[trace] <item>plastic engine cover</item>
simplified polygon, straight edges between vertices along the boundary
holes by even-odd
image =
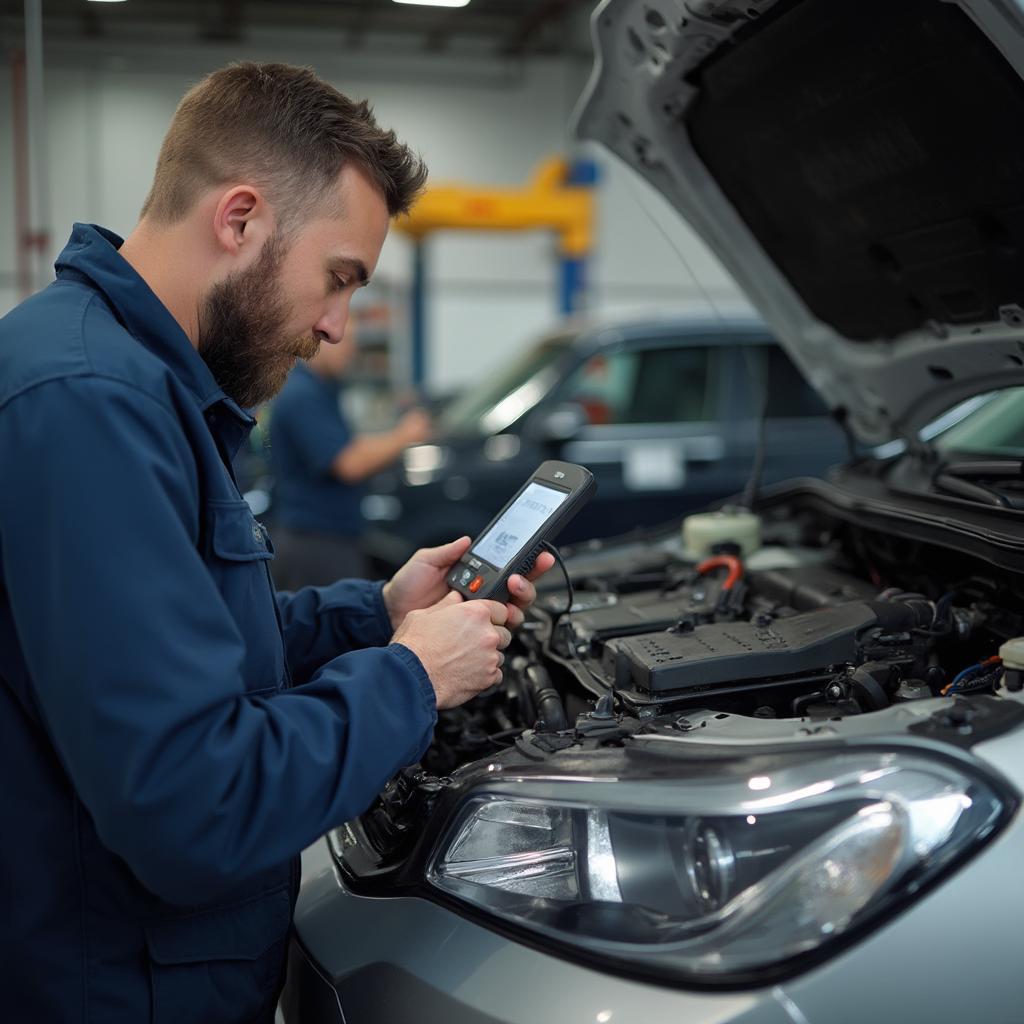
[[[864,603],[855,603],[809,612],[761,626],[747,622],[719,623],[698,626],[687,633],[657,632],[610,640],[604,648],[604,667],[615,679],[617,687],[653,693],[684,691],[752,680],[796,676],[857,660],[859,633],[878,622],[874,611]]]

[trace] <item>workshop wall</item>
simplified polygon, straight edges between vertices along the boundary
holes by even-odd
[[[326,51],[296,38],[290,45],[250,44],[242,50],[208,47],[183,54],[180,47],[124,46],[106,52],[98,42],[78,51],[68,43],[52,44],[47,51],[46,93],[52,202],[52,257],[62,246],[73,220],[94,220],[123,234],[131,230],[150,182],[160,142],[181,93],[205,71],[242,56],[310,64],[347,94],[370,97],[380,118],[426,157],[434,181],[452,180],[495,185],[524,183],[542,157],[567,150],[566,125],[590,67],[579,59],[536,58],[513,65],[467,56]],[[444,234],[431,238],[428,304],[428,375],[432,390],[449,390],[487,371],[555,321],[557,314],[557,268],[553,240],[546,234]],[[734,307],[740,296],[725,272],[659,197],[596,149],[600,170],[598,245],[591,269],[591,308],[598,312],[715,303]],[[0,78],[0,313],[16,303],[10,72]],[[412,269],[410,244],[394,235],[387,241],[378,272],[402,296]]]

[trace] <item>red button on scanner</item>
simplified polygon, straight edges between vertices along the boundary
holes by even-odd
[[[476,593],[481,587],[484,581],[482,575],[478,575],[468,584],[468,590],[472,593]]]

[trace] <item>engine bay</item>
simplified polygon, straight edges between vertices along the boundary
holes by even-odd
[[[1024,632],[1018,577],[935,545],[868,530],[817,510],[784,503],[762,513],[760,546],[746,554],[727,540],[700,559],[684,554],[678,525],[644,537],[595,542],[562,551],[574,591],[570,610],[565,578],[557,566],[539,583],[539,598],[508,652],[503,681],[463,707],[441,713],[434,741],[421,766],[433,776],[443,776],[511,747],[531,759],[575,745],[620,744],[629,736],[671,729],[681,733],[725,717],[813,723],[861,716],[919,699],[992,694],[1004,675],[997,653],[1003,642]]]

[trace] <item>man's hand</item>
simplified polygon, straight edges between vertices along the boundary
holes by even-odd
[[[392,642],[401,643],[418,656],[433,685],[437,706],[441,710],[458,706],[501,680],[504,655],[500,652],[510,644],[511,635],[505,625],[507,621],[507,607],[497,602],[482,600],[464,602],[460,594],[452,591],[430,608],[409,611]]]
[[[432,433],[433,428],[432,421],[428,413],[421,409],[417,408],[405,413],[396,425],[395,431],[406,445],[412,445],[428,440]]]
[[[431,607],[450,592],[446,580],[450,569],[469,549],[471,538],[463,537],[446,545],[418,550],[384,587],[383,596],[394,629],[398,631],[409,612]],[[509,579],[508,584],[511,600],[506,606],[507,618],[504,624],[510,629],[518,628],[524,620],[524,611],[536,599],[536,591],[532,582],[552,567],[554,559],[550,553],[542,552],[537,558],[532,571],[525,577],[514,573]]]

